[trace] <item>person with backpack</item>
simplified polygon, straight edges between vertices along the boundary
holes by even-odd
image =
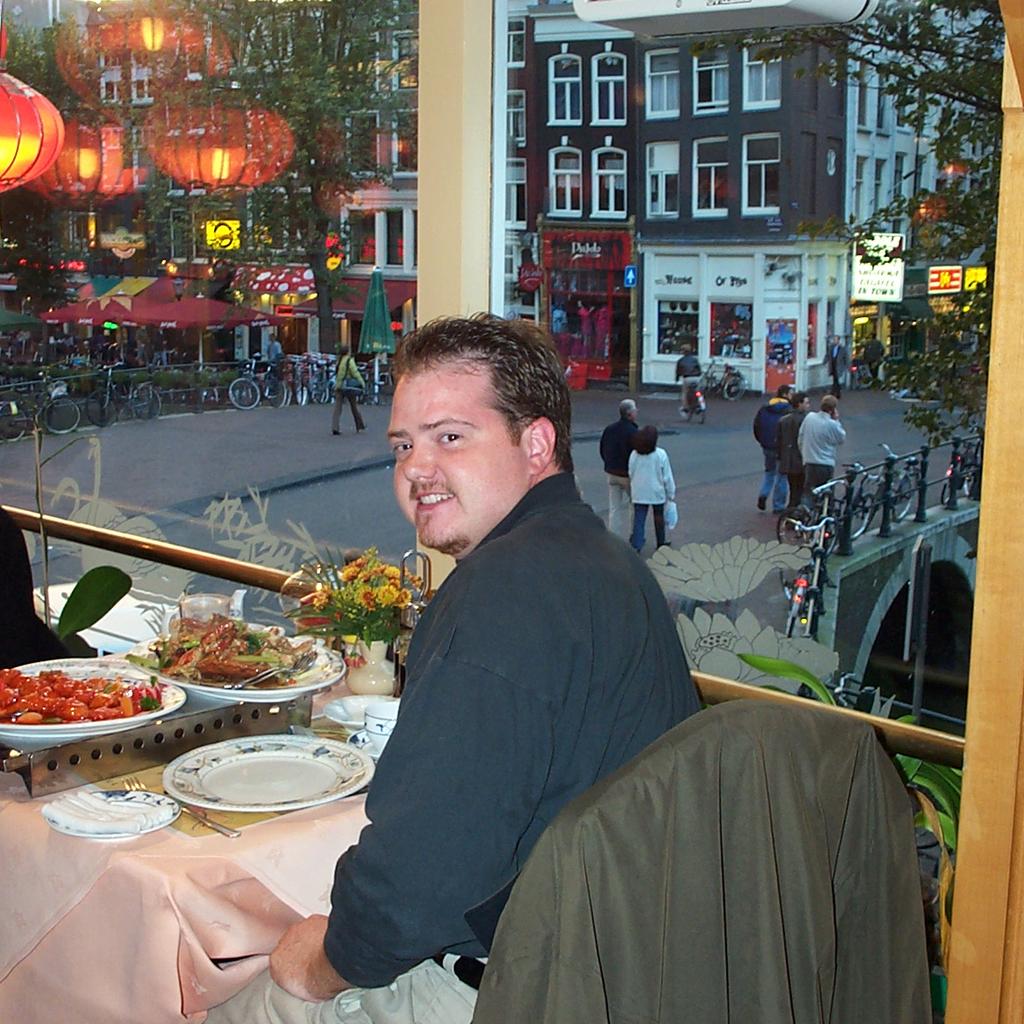
[[[781,419],[793,410],[788,397],[793,390],[792,385],[784,384],[777,388],[775,396],[759,409],[753,421],[753,434],[762,448],[764,464],[764,475],[757,499],[757,509],[765,511],[768,497],[772,496],[772,512],[778,514],[786,508],[787,482],[780,472],[777,448],[778,425]]]
[[[347,398],[351,409],[357,434],[366,428],[357,403],[357,398],[365,389],[365,381],[347,344],[341,344],[338,350],[338,359],[335,380],[333,409],[332,414],[332,434],[336,436],[340,434],[340,421],[343,400]]]

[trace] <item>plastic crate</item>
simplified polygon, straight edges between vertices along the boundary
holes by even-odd
[[[611,362],[604,360],[588,360],[587,367],[587,374],[589,379],[606,381],[611,379],[612,371]]]
[[[571,360],[568,364],[565,373],[568,386],[571,390],[585,390],[587,386],[588,372],[588,368],[586,363]]]

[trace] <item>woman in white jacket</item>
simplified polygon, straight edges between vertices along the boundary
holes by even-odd
[[[634,512],[632,533],[630,543],[638,553],[643,550],[645,539],[645,524],[649,506],[653,512],[657,546],[666,545],[664,511],[666,502],[675,500],[675,484],[668,456],[665,450],[657,446],[658,433],[655,427],[649,425],[641,428],[634,436],[634,450],[630,455],[628,466],[631,494]]]

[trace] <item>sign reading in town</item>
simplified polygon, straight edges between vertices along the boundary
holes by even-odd
[[[895,233],[877,233],[859,240],[854,244],[851,298],[856,301],[879,302],[900,302],[903,297],[904,271],[904,235]]]
[[[963,288],[963,267],[959,265],[929,266],[928,275],[928,295],[958,294]]]

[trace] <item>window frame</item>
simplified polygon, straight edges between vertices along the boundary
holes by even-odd
[[[758,132],[744,135],[742,139],[742,203],[741,208],[743,216],[769,216],[781,214],[781,132]],[[750,203],[750,169],[755,166],[761,166],[761,183],[762,199],[768,199],[768,191],[765,168],[775,164],[779,177],[777,188],[779,192],[777,204],[755,206]],[[759,141],[773,138],[777,145],[777,158],[770,161],[750,161],[749,156],[749,144],[753,141]]]
[[[510,17],[507,24],[506,41],[506,67],[511,68],[524,68],[526,63],[526,17]],[[517,59],[514,53],[516,47],[514,42],[519,39],[519,49],[522,55]],[[519,28],[513,28],[516,24]]]
[[[645,153],[646,216],[650,219],[664,220],[677,219],[680,215],[680,144],[678,140],[665,140],[646,143]],[[652,150],[657,148],[667,151],[671,147],[675,152],[675,171],[652,168]],[[675,193],[675,209],[666,209],[665,197],[668,193],[666,177],[674,173],[676,178]],[[654,209],[652,183],[656,179],[658,183],[658,192],[661,197],[660,209]]]
[[[591,125],[600,126],[616,125],[621,126],[627,124],[627,105],[628,67],[626,55],[615,51],[603,51],[591,57]],[[600,63],[613,57],[618,62],[621,73],[615,76],[600,76]],[[612,116],[605,118],[600,116],[602,94],[606,91],[610,93]],[[617,105],[621,110],[621,116],[615,116]],[[614,102],[618,97],[619,105]]]
[[[550,149],[548,155],[548,186],[549,190],[548,205],[548,216],[561,218],[576,217],[582,217],[583,207],[583,165],[582,152],[578,147],[564,146],[557,146]],[[577,181],[576,187],[578,202],[575,206],[561,208],[556,205],[556,200],[559,190],[557,182],[558,176],[566,177],[573,173]],[[559,171],[556,167],[557,157],[563,154],[572,154],[576,156],[578,165],[575,172]],[[572,191],[571,187],[567,190],[570,196]]]
[[[419,38],[416,32],[403,31],[394,33],[392,40],[392,53],[396,66],[395,72],[392,78],[392,88],[397,91],[410,92],[418,90],[418,58]],[[403,72],[400,68],[400,64],[404,59],[409,59],[412,70],[411,75],[408,70]],[[402,53],[402,42],[410,44],[407,55]]]
[[[681,115],[681,67],[679,63],[680,52],[677,47],[668,49],[652,50],[645,52],[645,119],[654,120],[677,118]],[[676,83],[675,108],[668,107],[658,110],[654,108],[652,102],[654,74],[659,78],[669,79],[674,76]],[[675,60],[674,71],[652,73],[652,58],[674,56]]]
[[[526,91],[522,89],[508,89],[506,99],[506,130],[509,143],[521,148],[525,147],[527,142],[527,126]],[[513,131],[513,118],[521,123],[521,134]],[[521,97],[521,105],[513,105],[513,97]]]
[[[729,51],[723,46],[707,53],[692,57],[693,97],[693,115],[709,115],[729,112]],[[711,73],[712,90],[711,88],[712,100],[702,103],[700,99],[700,85],[701,75]],[[715,72],[724,69],[724,98],[716,98],[715,84],[718,79]],[[701,65],[702,59],[722,53],[723,59],[717,63]]]
[[[628,174],[629,164],[627,151],[619,147],[611,146],[600,146],[591,151],[591,218],[596,219],[625,219],[628,211]],[[601,184],[604,179],[615,179],[621,179],[622,208],[602,209],[599,204],[602,192]],[[621,156],[622,164],[621,169],[611,171],[599,168],[600,158],[609,155]],[[613,197],[617,192],[613,187],[608,193]]]
[[[518,228],[525,229],[527,225],[527,161],[525,157],[506,157],[506,174],[505,179],[506,185],[505,228]],[[521,169],[521,178],[513,176],[513,167],[517,170]],[[521,213],[521,217],[515,219],[511,214],[514,208],[516,212]]]
[[[751,47],[743,47],[742,97],[742,110],[764,110],[781,108],[782,102],[782,57],[769,60],[759,59],[751,59]],[[778,65],[778,98],[765,98],[769,75],[769,68],[774,65]],[[754,68],[761,68],[761,99],[751,98],[751,74]]]
[[[565,52],[552,55],[548,60],[548,125],[554,126],[563,125],[583,125],[582,58],[575,54]],[[574,85],[578,109],[578,116],[561,119],[556,118],[557,101],[560,91],[566,91],[567,99],[571,101]],[[571,78],[555,78],[555,71],[558,61],[572,61],[576,68],[577,74]],[[566,102],[566,114],[571,114],[572,102]]]
[[[696,219],[719,219],[728,216],[728,181],[729,177],[728,136],[710,136],[692,139],[691,171],[692,175],[691,204],[691,214]],[[701,193],[700,182],[700,168],[710,168],[712,183],[708,193],[714,203],[717,193],[718,169],[724,169],[725,174],[726,194],[725,204],[721,206],[716,205],[706,208],[699,207]],[[726,143],[726,159],[722,162],[712,162],[700,163],[699,158],[699,149],[702,144],[711,144],[714,143]]]

